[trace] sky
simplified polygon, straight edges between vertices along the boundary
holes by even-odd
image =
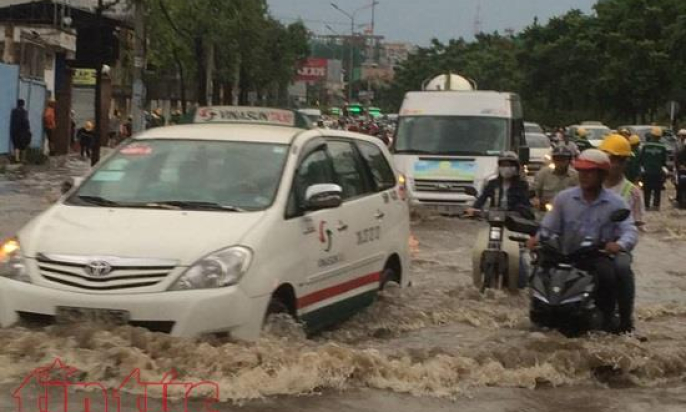
[[[450,39],[462,37],[469,39],[473,38],[476,16],[480,6],[481,31],[490,32],[497,30],[502,33],[509,28],[519,31],[532,23],[536,15],[542,23],[551,17],[562,14],[571,9],[579,9],[587,13],[591,12],[596,0],[377,0],[375,19],[375,30],[376,34],[385,36],[387,41],[404,41],[423,46],[428,45],[433,37],[445,42]],[[371,4],[373,0],[268,0],[272,15],[287,24],[301,18],[315,34],[333,34],[326,26],[341,34],[348,34],[350,30],[350,19],[331,6],[332,1],[342,9],[350,13],[357,9]],[[369,25],[371,21],[371,7],[360,11],[356,15],[356,25]],[[355,29],[363,32],[364,27]]]

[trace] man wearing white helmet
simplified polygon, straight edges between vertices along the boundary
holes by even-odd
[[[633,328],[632,313],[622,313],[619,328],[615,328],[612,324],[618,299],[618,291],[624,291],[618,287],[618,280],[613,257],[623,252],[630,253],[638,242],[638,231],[632,216],[621,222],[611,222],[611,213],[621,209],[628,209],[627,203],[618,195],[603,186],[611,165],[609,155],[597,149],[588,149],[581,153],[573,165],[579,174],[579,186],[561,192],[554,200],[552,211],[547,214],[541,224],[540,236],[558,235],[563,238],[568,234],[592,239],[598,244],[603,245],[607,255],[588,262],[588,270],[592,270],[597,274],[598,290],[596,301],[605,321],[604,327],[607,331],[620,332],[631,332]],[[533,248],[538,242],[537,238],[532,238],[528,244]]]

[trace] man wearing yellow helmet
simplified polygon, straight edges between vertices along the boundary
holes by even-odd
[[[577,146],[579,151],[582,152],[585,150],[593,148],[593,146],[588,140],[588,132],[586,129],[582,128],[578,128],[576,134],[577,132],[577,138],[576,142],[575,142]]]
[[[641,228],[643,224],[644,207],[642,195],[640,189],[629,181],[625,176],[628,160],[633,157],[630,143],[623,135],[615,134],[606,137],[599,148],[609,156],[610,162],[610,168],[606,179],[604,183],[604,187],[622,197],[629,207],[637,227]],[[626,331],[633,330],[633,321],[632,316],[635,297],[635,277],[631,268],[632,258],[630,251],[623,251],[615,255],[614,263],[617,280],[617,304],[619,309],[621,328]]]
[[[626,168],[625,174],[628,180],[637,185],[640,179],[641,171],[641,166],[639,160],[640,151],[641,147],[641,141],[639,136],[634,134],[629,137],[628,140],[630,144],[633,156],[629,158]]]
[[[639,162],[643,172],[645,205],[647,210],[659,210],[661,202],[661,195],[664,183],[668,154],[667,148],[660,142],[663,133],[661,128],[657,126],[651,129],[646,135],[648,141],[642,146],[639,156]]]
[[[639,188],[632,183],[625,175],[629,162],[634,156],[630,143],[625,137],[617,134],[606,136],[599,148],[610,156],[611,165],[608,176],[604,184],[605,188],[613,191],[624,199],[627,203],[632,211],[635,222],[639,227],[644,224],[643,217],[645,209],[644,208],[643,197]]]

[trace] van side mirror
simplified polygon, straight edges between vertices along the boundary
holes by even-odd
[[[316,184],[307,188],[305,196],[305,202],[304,209],[307,211],[314,211],[326,209],[331,209],[339,207],[342,203],[342,198],[343,190],[339,185],[333,184]]]
[[[521,164],[528,164],[530,161],[530,148],[527,146],[522,146],[519,148],[519,152],[518,154]]]

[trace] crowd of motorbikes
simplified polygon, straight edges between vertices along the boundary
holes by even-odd
[[[584,268],[583,263],[604,252],[604,246],[572,233],[562,237],[541,238],[539,244],[531,251],[526,263],[522,263],[524,243],[539,232],[539,223],[534,219],[523,218],[519,212],[492,209],[476,216],[489,224],[478,235],[476,243],[487,247],[475,247],[473,254],[473,283],[483,293],[489,289],[501,289],[516,293],[524,284],[528,285],[530,301],[529,314],[530,320],[534,326],[555,329],[568,336],[576,336],[592,330],[601,330],[603,323],[602,315],[595,303],[597,283],[594,273]],[[609,224],[623,221],[629,217],[631,212],[627,209],[621,209],[614,213]]]
[[[343,116],[336,118],[324,116],[318,121],[318,127],[328,129],[343,130],[361,133],[376,137],[383,141],[389,148],[392,144],[397,124],[396,121],[391,119],[388,116],[384,115],[376,118],[370,117],[361,117]]]

